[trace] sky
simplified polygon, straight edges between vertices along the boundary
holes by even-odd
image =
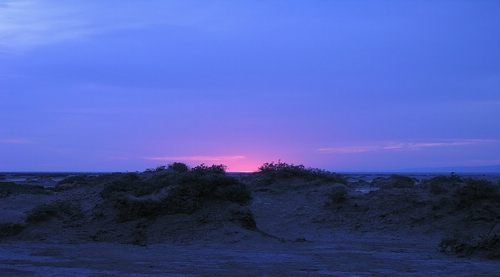
[[[263,163],[277,160],[337,171],[393,171],[421,168],[500,166],[500,1],[188,1],[115,1],[0,0],[0,171],[135,171],[179,161],[191,164],[227,164],[229,171],[254,171]]]

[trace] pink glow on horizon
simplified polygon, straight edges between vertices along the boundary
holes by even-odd
[[[192,166],[195,166],[199,164],[204,163],[209,165],[216,164],[222,164],[226,166],[229,172],[253,172],[257,171],[260,166],[264,163],[259,160],[255,159],[248,158],[247,156],[241,155],[217,156],[212,156],[195,155],[191,156],[169,156],[147,157],[142,159],[153,161],[161,161],[166,163],[175,162],[185,162]]]

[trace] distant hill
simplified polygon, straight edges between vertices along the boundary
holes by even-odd
[[[402,169],[401,172],[439,172],[441,173],[446,172],[469,173],[500,173],[500,165],[494,165],[490,166],[471,166],[443,167],[438,167],[418,168],[406,169]]]

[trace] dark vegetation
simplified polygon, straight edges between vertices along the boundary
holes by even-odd
[[[95,176],[85,175],[74,175],[76,176],[72,176],[65,178],[57,183],[59,184],[57,185],[88,185],[93,183],[94,181],[95,183],[96,178]]]
[[[424,186],[426,186],[433,194],[438,195],[447,193],[452,189],[456,188],[463,184],[464,180],[459,176],[455,174],[452,173],[451,175],[447,176],[438,176],[430,179],[424,182]]]
[[[388,177],[379,177],[374,179],[372,183],[376,186],[382,188],[413,188],[415,185],[415,179],[407,176],[397,175],[395,174]]]
[[[25,193],[34,194],[44,194],[48,193],[42,186],[24,185],[17,184],[8,182],[0,182],[0,198],[7,197],[11,195],[20,194],[27,194]]]
[[[185,173],[189,171],[189,167],[186,164],[178,162],[177,162],[170,164],[168,167],[169,170],[179,173]]]
[[[465,179],[465,185],[457,188],[454,192],[454,195],[457,201],[457,208],[469,208],[472,206],[486,202],[500,204],[500,194],[498,186],[495,186],[492,182],[485,180],[469,179]]]
[[[0,224],[0,239],[12,236],[14,236],[20,233],[24,230],[25,226],[21,224],[11,223],[2,223],[4,224]]]
[[[169,166],[150,170],[143,174],[125,174],[119,179],[106,186],[101,193],[101,197],[112,205],[117,212],[118,221],[127,221],[142,218],[153,218],[161,215],[172,214],[190,214],[196,211],[208,202],[231,202],[241,204],[247,204],[251,198],[250,191],[238,179],[226,175],[224,166],[220,165],[207,166],[201,165],[189,170],[185,164],[176,163]]]
[[[338,174],[319,169],[311,168],[307,168],[302,165],[298,165],[290,164],[279,161],[277,163],[273,162],[269,163],[266,163],[260,167],[258,172],[256,174],[262,178],[268,183],[271,183],[278,180],[289,179],[302,179],[307,181],[318,180],[335,183],[339,183],[346,184],[346,179],[342,176]]]
[[[445,202],[452,207],[449,213],[460,215],[462,218],[460,222],[462,225],[456,227],[452,235],[447,236],[441,241],[440,250],[446,253],[452,253],[460,256],[481,255],[489,258],[500,259],[500,230],[496,227],[500,227],[500,191],[498,186],[488,180],[468,179],[463,180],[453,176],[453,177],[443,181],[448,181],[448,187],[450,200]],[[478,230],[468,229],[472,226],[479,226]]]
[[[456,237],[446,238],[441,241],[439,247],[442,252],[452,254],[463,257],[471,256],[476,254],[491,259],[500,259],[500,234],[493,234],[476,239],[469,237]]]
[[[60,191],[79,187],[86,186],[94,186],[99,185],[108,184],[121,179],[125,175],[134,174],[132,173],[108,173],[110,174],[88,175],[78,175],[70,176],[58,182],[58,183],[55,189],[56,191]]]
[[[29,223],[38,223],[48,221],[54,218],[73,221],[74,220],[82,219],[84,216],[83,210],[79,204],[69,201],[58,201],[48,204],[43,204],[36,207],[29,212],[28,212],[26,221]]]

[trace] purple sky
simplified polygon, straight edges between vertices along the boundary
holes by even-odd
[[[500,1],[86,1],[0,1],[0,171],[107,171],[140,170],[178,160],[193,164],[225,163],[234,171],[254,170],[264,161],[280,160],[338,171],[382,171],[403,169],[500,165]]]

